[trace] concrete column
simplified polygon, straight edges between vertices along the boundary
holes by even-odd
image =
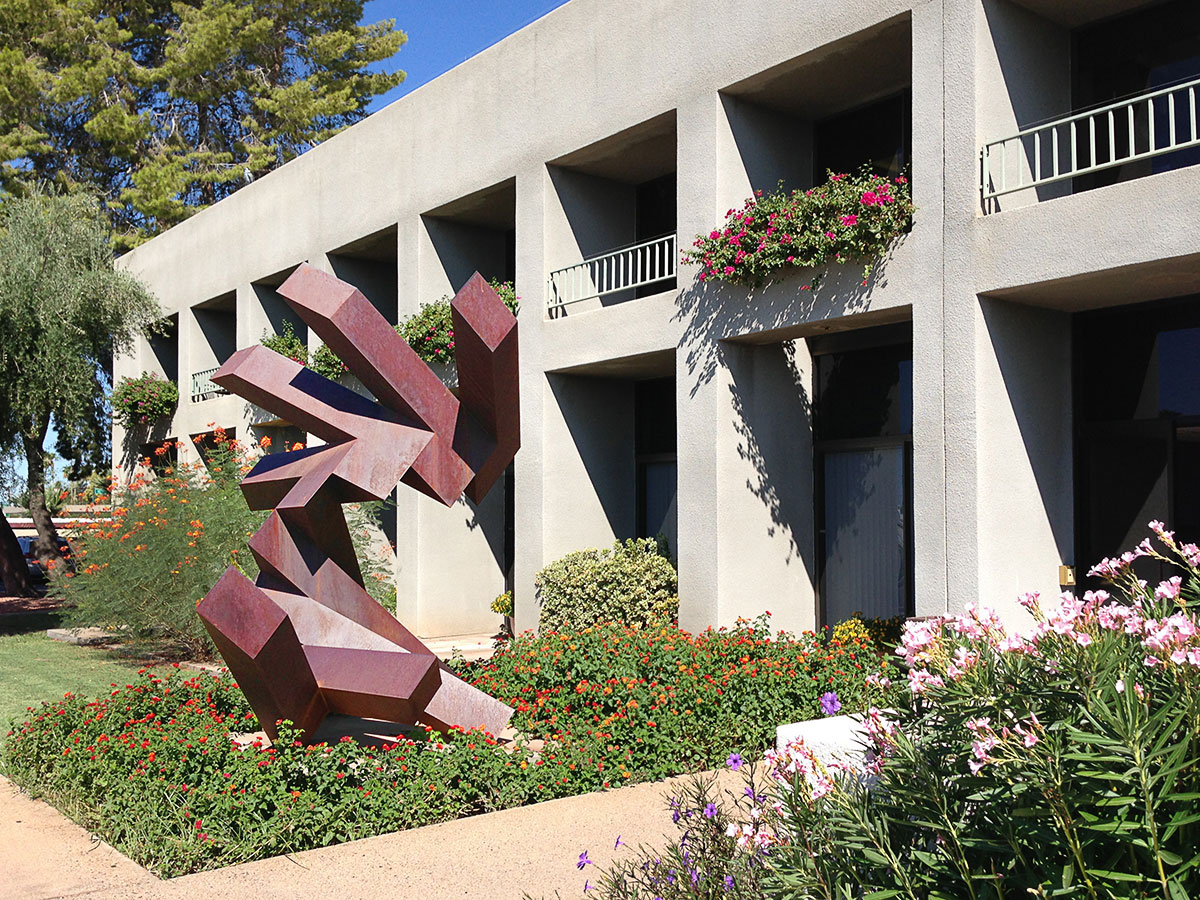
[[[545,220],[551,187],[545,165],[532,163],[521,168],[516,174],[516,205],[515,288],[521,304],[518,316],[521,366],[520,371],[521,447],[515,459],[515,618],[518,631],[536,627],[538,611],[533,582],[535,574],[545,565],[544,550],[545,539],[543,478],[545,471],[556,463],[545,456],[544,425],[545,394],[548,390],[542,362],[542,345],[547,336],[545,308],[546,252]]]
[[[1050,596],[1058,592],[1058,566],[1073,561],[1074,515],[1071,335],[1070,314],[984,298],[979,301],[976,385],[980,482],[978,495],[979,599],[1000,610],[1010,620],[1025,618],[1016,600],[1022,592],[1036,590]]]
[[[420,634],[419,558],[418,493],[402,484],[393,492],[396,499],[396,558],[397,618]],[[400,216],[397,229],[397,299],[398,317],[402,319],[416,312],[418,305],[419,240],[420,219],[415,213]]]
[[[683,321],[683,332],[676,357],[677,451],[678,479],[678,546],[676,550],[679,569],[680,623],[684,629],[698,630],[718,620],[718,575],[720,570],[718,474],[716,449],[723,412],[721,379],[716,376],[723,365],[720,347],[713,339],[705,318],[711,311],[711,288],[697,281],[697,266],[680,265],[677,278],[680,286],[679,315]],[[677,181],[679,242],[681,249],[688,247],[696,234],[710,230],[733,199],[717,195],[719,166],[717,151],[718,120],[724,116],[717,94],[701,93],[677,109],[678,172]],[[728,191],[745,192],[732,175],[724,179]],[[734,160],[726,158],[728,169]]]
[[[942,264],[944,170],[941,164],[945,142],[944,91],[943,1],[935,0],[912,10],[912,135],[913,153],[912,188],[917,211],[912,234],[907,239],[915,253],[914,267],[922,274],[915,281],[926,289],[912,299],[913,337],[913,518],[915,611],[919,614],[937,614],[947,609],[945,398],[943,316],[945,303]]]

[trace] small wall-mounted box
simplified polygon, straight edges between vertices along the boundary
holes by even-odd
[[[1075,571],[1073,566],[1067,565],[1060,565],[1059,570],[1059,585],[1062,587],[1073,587],[1076,583]]]

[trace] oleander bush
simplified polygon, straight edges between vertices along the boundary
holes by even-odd
[[[719,280],[742,286],[756,286],[790,268],[819,268],[828,264],[863,263],[863,284],[880,258],[884,256],[894,241],[911,227],[914,211],[908,179],[902,175],[891,180],[875,174],[866,166],[855,174],[827,172],[828,181],[811,189],[786,192],[781,185],[766,195],[760,190],[739,209],[728,211],[724,225],[696,238],[691,249],[684,252],[684,261],[700,266],[700,281]],[[820,276],[819,271],[807,287],[817,288]]]
[[[771,743],[774,722],[820,715],[819,692],[838,692],[849,709],[874,703],[865,679],[890,667],[867,645],[843,646],[823,635],[772,635],[761,621],[694,636],[667,626],[657,630],[604,626],[576,634],[520,635],[490,661],[460,665],[463,676],[516,707],[515,723],[525,734],[508,745],[478,730],[403,740],[374,749],[347,740],[332,746],[303,746],[287,733],[272,747],[234,742],[231,736],[255,731],[258,725],[241,692],[227,675],[196,674],[166,666],[142,671],[130,684],[112,686],[110,694],[93,700],[72,695],[29,711],[0,746],[0,771],[26,790],[45,799],[122,851],[162,875],[175,875],[653,778],[712,767],[728,758],[727,740],[756,753]]]
[[[111,398],[113,419],[127,429],[149,424],[172,414],[178,403],[179,393],[177,384],[153,372],[143,372],[139,377],[123,377],[113,390]]]
[[[653,539],[630,539],[623,542],[615,542],[612,548],[575,551],[551,563],[535,575],[535,585],[540,605],[540,629],[560,628],[579,629],[602,622],[620,622],[637,626],[675,622],[678,609],[677,574],[661,543]]]
[[[1182,543],[1155,521],[1156,544],[1147,539],[1133,552],[1100,563],[1091,573],[1111,580],[1111,587],[1045,603],[1035,593],[1021,598],[1035,624],[1023,633],[1006,629],[992,610],[973,605],[956,617],[909,623],[902,638],[907,687],[886,712],[868,710],[863,763],[821,759],[801,739],[765,759],[774,786],[726,830],[757,871],[766,896],[801,898],[893,897],[920,900],[951,898],[1079,897],[1094,900],[1149,898],[1172,900],[1200,896],[1200,586],[1200,546]],[[1133,566],[1143,559],[1177,573],[1153,586],[1140,579]],[[666,896],[636,885],[620,897]]]

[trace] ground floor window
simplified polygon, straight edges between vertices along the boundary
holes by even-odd
[[[676,438],[675,379],[670,377],[639,381],[635,386],[635,430],[637,533],[641,537],[656,537],[662,535],[669,540],[671,553],[676,553],[677,444]]]
[[[1184,541],[1200,541],[1200,361],[1200,296],[1077,315],[1074,332],[1076,498],[1077,502],[1077,563],[1085,570],[1102,558],[1128,550],[1147,535],[1146,523],[1155,519],[1165,522]],[[1157,567],[1142,560],[1142,578],[1158,577]]]
[[[814,403],[814,458],[818,546],[818,589],[822,622],[831,626],[860,612],[865,617],[888,617],[912,614],[912,374],[911,327],[904,324],[809,341],[815,364]]]

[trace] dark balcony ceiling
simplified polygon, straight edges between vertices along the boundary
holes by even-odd
[[[1016,3],[1050,20],[1068,27],[1077,27],[1155,5],[1160,0],[1015,0]]]
[[[553,160],[548,164],[627,184],[641,184],[676,171],[676,112],[672,110]]]
[[[514,177],[443,204],[423,214],[428,217],[451,220],[459,224],[475,226],[501,231],[515,230],[516,183]]]
[[[1020,286],[988,291],[980,296],[1070,312],[1075,312],[1200,293],[1200,254],[1196,254],[1146,262]]]
[[[329,253],[333,255],[377,262],[387,262],[397,260],[397,227],[393,225],[374,233],[350,242]]]
[[[670,349],[605,360],[554,370],[551,374],[562,374],[629,380],[641,380],[671,376],[675,376],[675,350]]]
[[[818,119],[862,105],[899,91],[911,85],[912,54],[911,43],[911,21],[907,14],[888,20],[778,65],[725,88],[722,93],[756,105],[806,119]]]

